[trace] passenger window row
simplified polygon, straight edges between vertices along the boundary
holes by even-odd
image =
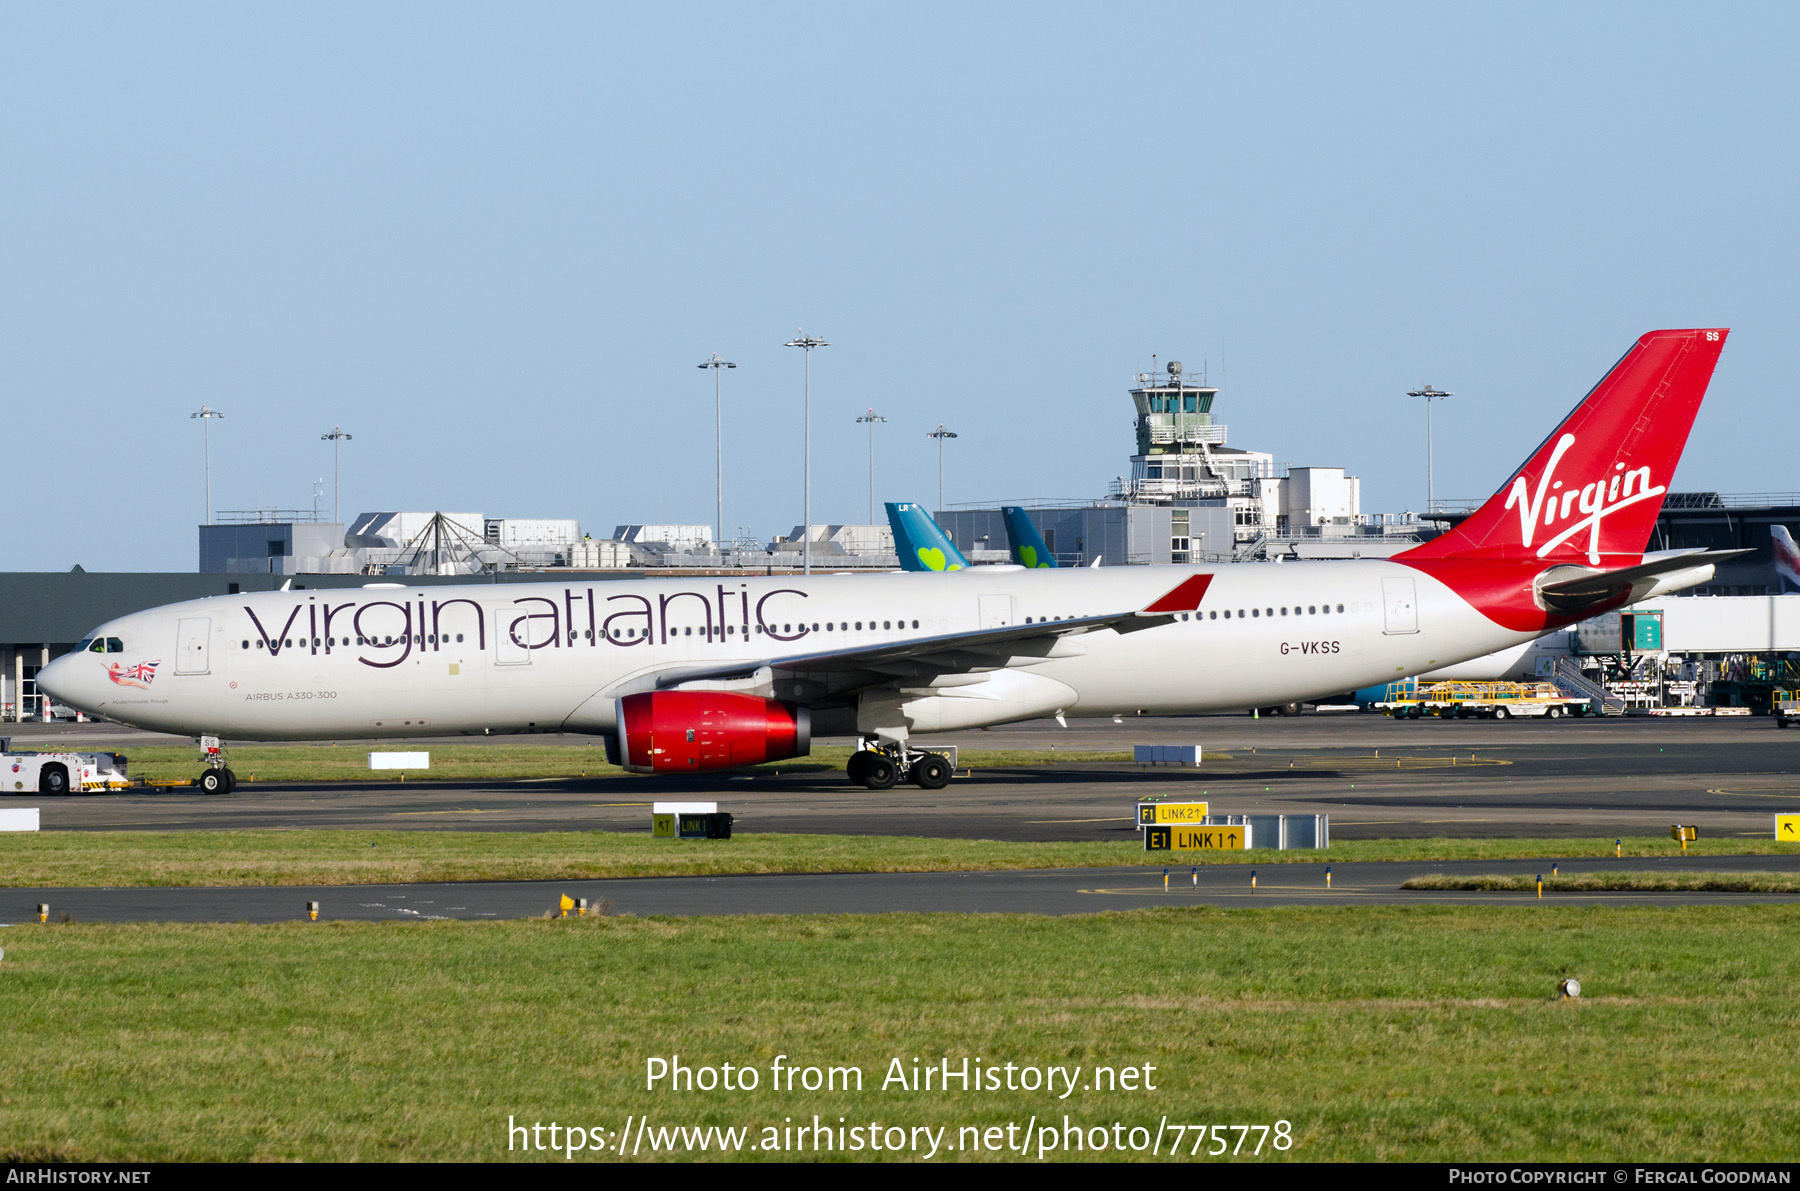
[[[1320,615],[1331,614],[1334,610],[1331,604],[1315,605],[1257,609],[1237,609],[1235,614],[1238,619],[1283,616]],[[1194,619],[1232,619],[1234,614],[1232,610],[1212,611],[1206,614],[1194,613]],[[1342,603],[1335,605],[1335,613],[1343,614],[1346,609]],[[1183,613],[1182,620],[1188,619],[1188,614]]]
[[[405,635],[401,636],[397,643],[395,636],[389,635],[384,638],[358,636],[353,639],[349,637],[313,638],[310,643],[312,647],[346,647],[352,645],[384,646],[407,643]],[[452,634],[419,634],[412,637],[412,644],[448,644],[452,642]],[[294,639],[285,639],[280,643],[282,648],[292,648],[296,645]],[[246,650],[252,648],[253,642],[245,638],[241,643],[241,647]],[[464,634],[454,634],[454,642],[461,643],[464,639]],[[299,646],[305,648],[308,644],[308,638],[299,638]],[[259,639],[253,643],[255,648],[264,648],[264,642]]]

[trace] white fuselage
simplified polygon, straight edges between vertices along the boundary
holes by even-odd
[[[1137,632],[1103,630],[1062,638],[1046,655],[909,687],[904,677],[861,696],[921,732],[999,723],[1046,714],[1178,713],[1269,705],[1344,692],[1486,654],[1532,638],[1493,623],[1443,584],[1411,567],[1386,561],[1062,570],[977,568],[961,573],[719,577],[618,581],[578,578],[540,583],[288,591],[208,598],[125,616],[94,631],[123,643],[123,651],[67,654],[39,679],[63,701],[132,725],[178,733],[278,739],[612,730],[617,697],[649,689],[674,670],[797,656],[1143,608],[1194,574],[1214,575],[1197,610]]]

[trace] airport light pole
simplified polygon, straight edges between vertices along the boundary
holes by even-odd
[[[341,523],[339,450],[342,441],[352,440],[353,435],[343,431],[340,426],[334,426],[333,431],[321,436],[322,440],[333,442],[334,462],[334,519]]]
[[[1409,391],[1407,395],[1413,397],[1423,397],[1426,403],[1427,417],[1428,490],[1427,513],[1435,512],[1434,474],[1432,438],[1432,401],[1454,395],[1453,392],[1436,390],[1431,384],[1426,384],[1419,389]]]
[[[865,414],[856,419],[857,423],[867,423],[869,427],[869,523],[874,525],[873,509],[875,501],[873,435],[874,423],[888,421],[878,414],[870,407]]]
[[[722,495],[723,475],[721,369],[736,369],[735,363],[722,360],[714,351],[707,361],[697,364],[698,369],[712,369],[715,379],[716,489],[717,501],[715,529],[717,537],[714,548],[723,551],[723,499]]]
[[[210,421],[225,416],[205,403],[200,410],[190,414],[191,419],[199,419],[203,421],[205,490],[205,524],[212,524],[212,508],[210,492]]]
[[[943,448],[944,440],[959,437],[956,433],[949,430],[940,422],[935,430],[928,433],[927,437],[937,439],[939,460],[938,509],[941,513],[944,507],[943,488]]]
[[[805,356],[805,394],[803,448],[803,574],[810,575],[810,356],[812,349],[829,346],[828,342],[813,336],[807,336],[800,327],[801,334],[784,345],[803,349]]]

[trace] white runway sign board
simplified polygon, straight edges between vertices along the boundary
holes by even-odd
[[[0,810],[0,831],[39,831],[39,808],[8,808]]]
[[[429,769],[429,752],[420,752],[370,752],[369,757],[369,766],[370,770],[383,769]]]

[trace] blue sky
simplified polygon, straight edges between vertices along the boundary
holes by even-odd
[[[934,425],[946,422],[949,501],[1093,497],[1128,466],[1130,373],[1171,356],[1226,382],[1218,411],[1235,444],[1362,475],[1365,511],[1417,508],[1424,502],[1423,412],[1404,392],[1426,381],[1456,392],[1435,417],[1439,494],[1490,492],[1641,331],[1668,325],[1735,328],[1675,486],[1736,492],[1795,489],[1797,34],[1793,7],[1354,5],[501,5],[317,4],[6,5],[0,12],[0,358],[11,478],[0,538],[8,569],[191,569],[203,500],[199,406],[214,405],[214,507],[309,506],[314,479],[332,480],[328,429],[344,425],[344,510],[444,508],[513,516],[575,516],[599,535],[621,522],[713,520],[712,388],[695,364],[714,349],[740,365],[726,376],[727,521],[768,537],[800,521],[801,358],[781,345],[801,326],[834,344],[813,356],[814,520],[862,521],[868,500],[863,408],[878,409],[877,498],[935,500]]]

